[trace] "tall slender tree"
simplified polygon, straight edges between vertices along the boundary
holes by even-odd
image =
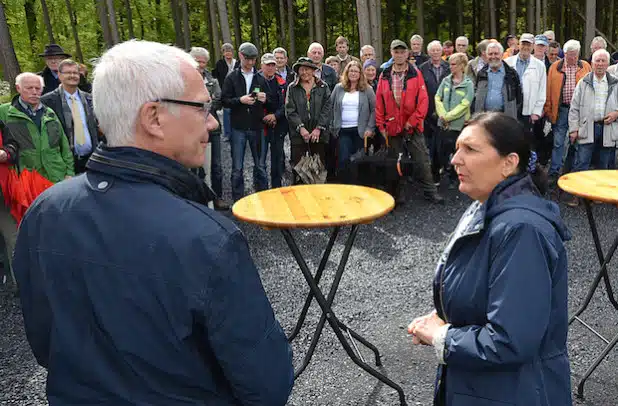
[[[509,0],[509,34],[515,34],[516,32],[517,10],[517,0]]]
[[[596,29],[596,0],[586,0],[586,13],[585,18],[586,22],[585,27],[585,46],[581,47],[585,49],[585,53],[586,57],[590,57],[590,45],[592,41],[596,34],[595,27]]]
[[[528,0],[526,8],[527,22],[526,32],[535,32],[534,21],[534,4],[535,0]]]
[[[239,1],[235,0],[230,0],[231,2],[232,17],[234,30],[234,34],[235,48],[237,49],[243,41],[242,40],[241,24],[240,17],[239,5]]]
[[[498,34],[497,33],[497,27],[496,23],[497,23],[496,15],[497,15],[496,11],[496,7],[495,0],[488,0],[489,8],[489,34],[491,38],[496,38]]]
[[[96,7],[99,20],[99,24],[101,27],[103,39],[105,43],[106,48],[111,48],[114,44],[109,24],[109,20],[107,14],[107,9],[106,0],[95,0]]]
[[[295,22],[294,15],[295,17],[294,8],[294,0],[287,0],[288,25],[289,41],[289,45],[288,54],[291,60],[296,60],[296,48],[295,43],[296,39],[295,32]]]
[[[181,48],[185,48],[184,40],[181,21],[181,17],[179,13],[180,6],[179,8],[178,0],[170,0],[171,10],[171,14],[173,22],[175,38],[175,45]]]
[[[309,0],[307,1],[308,5],[308,13],[309,35],[309,41],[307,42],[316,42],[315,21],[314,4],[313,0]]]
[[[49,12],[46,0],[41,0],[41,4],[44,22],[46,29],[49,43],[54,43],[56,42],[54,36],[52,27],[50,19]]]
[[[382,54],[382,17],[381,0],[369,0],[369,14],[371,26],[371,44],[374,44],[377,62],[381,62]]]
[[[114,44],[118,44],[120,42],[119,29],[118,31],[117,19],[115,10],[114,1],[112,0],[106,0],[108,15],[112,39]]]
[[[361,46],[368,44],[372,44],[371,31],[371,27],[369,13],[368,0],[356,0],[357,15],[359,23],[359,32],[360,42]]]
[[[286,19],[285,0],[278,0],[279,9],[279,20],[280,20],[278,25],[280,28],[280,34],[279,43],[281,44],[285,44],[286,42]]]
[[[608,9],[609,9],[608,18],[608,31],[607,35],[609,42],[613,42],[614,36],[614,32],[615,28],[614,26],[616,10],[615,7],[615,0],[610,0],[610,3]],[[615,50],[618,51],[618,49]]]
[[[74,38],[76,49],[76,57],[82,64],[84,60],[80,42],[78,34],[76,16],[72,9],[71,2],[70,0],[65,0],[65,2],[70,21],[72,32]]]
[[[541,0],[536,0],[535,9],[535,30],[531,32],[535,32],[540,31],[544,28],[541,24]]]
[[[323,0],[313,0],[314,6],[313,5],[314,13],[314,17],[316,40],[318,42],[324,46],[325,52],[329,45],[326,42],[326,31],[324,21],[324,4]]]
[[[33,55],[35,55],[37,51],[36,49],[37,31],[37,15],[35,11],[35,0],[24,0],[24,11],[26,19],[26,23],[31,50]]]
[[[10,83],[12,90],[15,90],[15,79],[20,72],[20,68],[15,51],[14,45],[12,39],[7,20],[3,1],[0,1],[0,62],[2,65],[5,80]]]
[[[424,21],[425,16],[424,15],[424,0],[417,0],[416,5],[416,13],[417,20],[416,29],[416,33],[423,37],[425,36]]]
[[[210,12],[210,24],[212,32],[211,42],[215,53],[215,58],[217,61],[220,57],[220,49],[222,44],[220,43],[219,30],[217,23],[216,3],[215,0],[208,0],[208,4]]]
[[[126,10],[127,25],[129,38],[135,38],[134,26],[133,19],[132,10],[130,0],[124,0],[125,12]]]
[[[259,6],[258,1],[260,0],[251,0],[251,10],[252,32],[252,42],[259,50],[260,46],[259,42],[259,31],[260,23],[258,15],[258,10]]]
[[[186,0],[181,0],[181,10],[183,22],[183,38],[184,46],[185,50],[189,50],[191,47],[191,39],[190,37],[191,29],[189,21],[189,13],[187,4]],[[215,17],[216,20],[216,13],[214,13]]]
[[[217,6],[219,18],[219,23],[221,30],[222,35],[222,39],[224,43],[232,43],[229,23],[229,19],[226,0],[217,0]]]

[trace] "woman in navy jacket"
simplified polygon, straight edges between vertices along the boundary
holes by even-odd
[[[428,315],[415,319],[408,328],[415,344],[433,345],[439,362],[435,394],[435,405],[448,406],[563,406],[571,404],[570,369],[566,345],[568,322],[567,254],[563,243],[571,237],[560,216],[557,205],[542,198],[547,180],[530,155],[523,130],[516,120],[501,113],[484,113],[474,117],[457,139],[457,151],[452,160],[460,181],[459,190],[475,200],[462,217],[439,261],[433,285],[435,310]]]

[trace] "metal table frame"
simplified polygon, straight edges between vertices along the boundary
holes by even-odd
[[[310,289],[299,318],[294,329],[288,338],[290,342],[296,338],[304,323],[309,308],[314,297],[322,310],[322,314],[313,336],[311,343],[300,368],[295,371],[295,380],[306,369],[312,357],[326,322],[328,322],[350,359],[358,366],[381,382],[397,391],[401,406],[407,406],[405,395],[402,388],[383,374],[372,367],[366,362],[354,340],[358,341],[374,353],[376,366],[382,366],[379,349],[347,326],[337,318],[332,308],[335,295],[344,272],[348,258],[358,231],[359,224],[352,225],[339,265],[336,271],[334,280],[326,298],[319,287],[319,283],[340,230],[341,226],[334,227],[318,268],[314,277],[309,269],[297,245],[290,229],[280,229],[305,278]]]
[[[586,381],[618,342],[618,334],[610,341],[604,337],[579,317],[587,308],[602,278],[604,282],[610,303],[618,310],[618,303],[615,298],[609,277],[607,267],[614,255],[618,246],[618,234],[615,238],[608,252],[604,255],[599,238],[596,223],[593,214],[590,200],[583,198],[587,216],[590,226],[596,251],[600,265],[600,269],[595,278],[582,305],[569,320],[569,325],[575,321],[579,322],[585,327],[599,338],[606,343],[606,347],[602,352],[595,360],[593,364],[589,367],[578,385],[577,394],[578,398],[583,398],[584,389],[584,385]]]

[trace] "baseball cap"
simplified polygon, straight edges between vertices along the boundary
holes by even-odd
[[[396,39],[391,42],[390,47],[391,50],[398,48],[403,48],[407,50],[408,48],[407,44],[403,41],[398,39]]]
[[[527,42],[533,44],[534,44],[535,40],[535,38],[532,34],[528,33],[525,33],[520,36],[520,42]]]
[[[276,60],[274,54],[270,53],[266,53],[262,55],[261,60],[261,64],[275,64],[276,62]]]
[[[245,42],[240,45],[239,49],[239,53],[243,54],[246,58],[253,59],[257,58],[258,54],[258,51],[255,45],[249,42]]]
[[[542,34],[535,36],[535,44],[543,45],[548,46],[549,44],[548,38],[544,35]]]

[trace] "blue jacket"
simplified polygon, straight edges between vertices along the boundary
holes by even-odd
[[[19,285],[27,336],[37,361],[48,370],[47,394],[50,405],[237,405],[285,405],[293,384],[292,352],[264,291],[244,237],[232,222],[203,205],[209,194],[203,183],[177,162],[147,151],[129,147],[115,148],[99,147],[89,161],[87,173],[60,183],[44,192],[30,208],[21,225],[15,251],[14,268]]]
[[[530,176],[512,176],[496,187],[486,204],[474,203],[463,217],[472,216],[463,231],[441,258],[434,282],[434,303],[440,317],[452,325],[447,332],[444,355],[445,365],[438,368],[436,396],[444,395],[448,406],[571,406],[570,370],[566,344],[568,325],[567,257],[564,242],[570,239],[570,233],[561,219],[557,205],[540,198]]]

